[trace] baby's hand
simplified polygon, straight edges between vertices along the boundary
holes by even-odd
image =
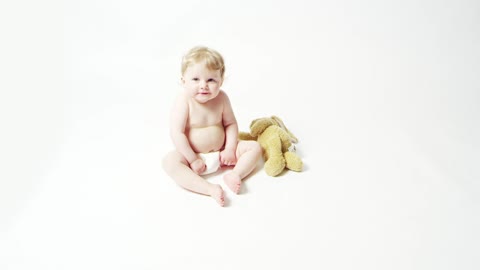
[[[228,166],[232,166],[236,164],[236,160],[235,151],[228,149],[226,149],[220,152],[220,159],[221,163]]]
[[[190,164],[190,168],[197,174],[199,175],[205,171],[206,170],[206,166],[204,162],[201,158],[198,158]]]

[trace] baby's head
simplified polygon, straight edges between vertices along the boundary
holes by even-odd
[[[223,81],[225,71],[225,67],[223,58],[221,54],[214,50],[210,48],[202,46],[198,46],[189,50],[184,56],[182,60],[181,71],[182,77],[184,74],[188,67],[194,64],[202,63],[203,62],[208,69],[216,71],[216,70],[220,71],[221,78]]]

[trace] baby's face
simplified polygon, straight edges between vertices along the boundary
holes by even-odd
[[[206,67],[204,63],[197,63],[188,67],[185,71],[182,78],[182,82],[185,89],[190,96],[200,103],[204,103],[215,98],[219,94],[221,85],[223,81],[221,75],[220,70],[211,70]]]

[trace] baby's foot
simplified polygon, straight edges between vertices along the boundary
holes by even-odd
[[[214,185],[214,186],[211,191],[210,196],[217,201],[218,204],[223,207],[225,203],[224,192],[220,185]]]
[[[235,193],[238,194],[240,190],[241,182],[241,181],[240,177],[236,174],[232,172],[227,174],[223,176],[225,184]]]

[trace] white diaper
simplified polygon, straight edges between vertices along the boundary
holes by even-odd
[[[215,172],[221,167],[220,162],[220,153],[221,152],[217,151],[216,152],[204,153],[198,153],[199,157],[203,160],[206,166],[206,170],[202,173],[200,174],[203,175],[210,174]]]

